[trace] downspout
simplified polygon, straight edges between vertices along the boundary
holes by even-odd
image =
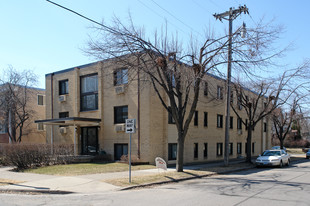
[[[51,119],[53,119],[53,110],[54,112],[53,107],[53,79],[54,73],[52,73],[51,76]],[[51,125],[51,154],[53,154],[53,138],[54,140],[53,135],[53,125]]]
[[[138,159],[140,159],[140,62],[138,57],[138,75],[137,73],[138,81],[138,105],[137,118],[138,134]]]

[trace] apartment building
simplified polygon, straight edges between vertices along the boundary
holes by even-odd
[[[37,125],[34,121],[38,119],[45,119],[45,90],[38,88],[28,87],[26,93],[23,92],[15,95],[21,95],[17,98],[23,99],[27,94],[27,100],[25,109],[28,114],[29,112],[29,118],[23,124],[22,134],[21,139],[21,143],[25,143],[34,144],[40,143],[45,144],[46,142],[46,137],[45,126],[41,123]],[[8,132],[10,126],[8,114],[4,109],[0,111],[0,143],[10,143]],[[20,121],[17,114],[12,114],[12,118],[15,118],[16,118],[17,125]],[[1,85],[1,91],[5,91],[7,85]],[[15,84],[15,90],[18,91],[18,88],[22,88]],[[20,133],[19,129],[16,130],[17,135],[18,137]],[[23,114],[20,111],[19,114]],[[12,123],[14,120],[12,119]]]
[[[174,164],[176,159],[177,139],[177,131],[173,120],[159,100],[151,84],[145,81],[143,86],[139,85],[137,79],[129,82],[127,74],[127,69],[110,59],[55,72],[46,75],[46,119],[35,121],[46,125],[47,142],[55,144],[74,144],[75,154],[96,154],[103,153],[110,154],[114,160],[119,160],[121,156],[128,153],[129,134],[125,133],[125,119],[137,119],[137,132],[132,135],[132,158],[144,162],[154,163],[155,157],[162,157],[170,164]],[[211,161],[224,159],[224,133],[225,99],[224,95],[225,81],[213,75],[208,75],[201,89],[199,102],[185,141],[184,163],[190,163]],[[232,112],[230,119],[230,158],[245,156],[246,148],[246,129]],[[270,135],[270,124],[266,118],[254,128],[252,142],[252,149],[253,155],[257,155],[271,146]],[[232,101],[237,104],[236,94]],[[249,95],[254,95],[249,90]]]

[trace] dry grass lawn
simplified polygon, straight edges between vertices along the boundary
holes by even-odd
[[[205,168],[198,170],[184,170],[184,172],[162,172],[155,174],[151,175],[137,176],[132,177],[132,179],[131,183],[129,183],[128,178],[123,178],[104,180],[104,182],[118,186],[124,187],[129,186],[143,185],[146,184],[162,182],[171,181],[176,181],[187,178],[200,177],[211,175],[213,175],[227,171],[236,170],[242,168],[250,168],[254,166],[253,164],[244,163],[240,163],[240,164],[229,165],[228,167],[222,166],[215,167],[209,168]]]
[[[13,184],[18,184],[23,182],[21,181],[19,181],[7,179],[1,179],[0,177],[0,186],[8,185]]]
[[[54,175],[65,176],[71,176],[84,175],[91,174],[106,173],[117,172],[128,171],[128,164],[120,163],[81,163],[79,164],[57,165],[50,166],[38,168],[36,169],[29,169],[24,171],[24,172],[40,174]],[[136,170],[153,169],[156,167],[152,165],[138,165],[136,166],[132,166],[132,170]]]

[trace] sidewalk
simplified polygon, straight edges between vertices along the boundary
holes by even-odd
[[[0,186],[0,192],[18,192],[41,193],[67,194],[70,193],[83,193],[87,194],[92,193],[99,193],[124,189],[123,187],[119,187],[103,182],[102,180],[112,179],[119,178],[128,178],[128,171],[124,172],[106,173],[86,175],[76,176],[61,176],[45,175],[28,173],[16,172],[11,171],[12,168],[8,167],[2,167],[0,170],[0,184],[2,179],[7,180],[13,180],[21,183],[17,183],[8,185]],[[184,166],[184,170],[194,170],[204,168],[208,168],[217,167],[223,165],[223,162],[216,162],[214,163],[209,163],[198,165]],[[132,177],[151,174],[156,174],[161,171],[162,172],[164,170],[152,169],[142,170],[132,171]],[[230,164],[235,164],[241,162],[245,160],[235,160],[230,162]],[[168,168],[168,171],[175,171],[175,168]],[[237,170],[247,169],[249,168],[240,168]],[[234,172],[232,171],[226,171],[229,172]]]

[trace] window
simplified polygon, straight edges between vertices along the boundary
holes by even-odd
[[[169,111],[168,114],[168,124],[175,124],[175,120],[173,118],[171,113]],[[169,108],[170,110],[170,107]]]
[[[69,117],[69,112],[60,112],[59,114],[59,118],[65,118]]]
[[[177,144],[175,143],[169,143],[168,146],[168,160],[176,160],[177,156]]]
[[[242,129],[242,119],[238,117],[237,122],[237,129],[240,130]]]
[[[255,149],[255,142],[253,142],[252,145],[252,152],[254,155]]]
[[[65,118],[69,117],[69,112],[60,112],[59,114],[59,118]],[[59,127],[68,127],[68,125],[59,125]]]
[[[242,143],[238,142],[240,143],[237,143],[237,154],[242,154]]]
[[[233,155],[233,143],[229,143],[229,155]]]
[[[39,131],[43,131],[44,130],[44,126],[43,123],[38,123],[37,126],[37,130]]]
[[[125,123],[126,119],[128,119],[128,106],[116,106],[118,107],[114,107],[114,124]]]
[[[115,71],[114,72],[114,83],[115,87],[117,85],[127,84],[128,82],[128,69],[126,68],[121,68],[123,69],[119,69]]]
[[[233,102],[234,94],[233,96],[233,91],[231,91],[230,99],[230,103],[233,104],[234,100]]]
[[[233,117],[230,117],[230,129],[233,129]]]
[[[198,111],[195,111],[194,116],[194,126],[198,126]]]
[[[197,159],[198,157],[198,143],[194,143],[194,159]]]
[[[94,75],[89,75],[81,77],[81,111],[97,110],[98,108],[98,75],[96,74],[92,74]]]
[[[4,134],[7,133],[7,128],[5,123],[1,121],[0,122],[0,134]]]
[[[218,113],[217,118],[217,128],[223,128],[223,115],[219,115]]]
[[[242,108],[242,96],[240,95],[238,95],[237,100],[237,105],[239,110],[243,109]]]
[[[176,82],[175,75],[172,71],[168,74],[169,76],[169,78],[171,82],[172,87],[175,88],[176,86]]]
[[[245,130],[248,130],[248,119],[246,119],[245,126]]]
[[[222,156],[223,154],[223,143],[217,143],[217,156]]]
[[[219,86],[217,86],[217,99],[223,99],[223,87]]]
[[[208,143],[204,143],[204,150],[203,155],[204,153],[204,158],[207,158],[208,156]]]
[[[247,153],[247,143],[245,143],[245,153]]]
[[[123,155],[128,155],[128,144],[114,144],[114,160],[120,160]]]
[[[207,96],[208,96],[208,84],[209,83],[205,82],[204,87],[204,95]]]
[[[68,86],[68,80],[61,80],[63,81],[59,81],[59,95],[69,94],[67,93],[69,93]]]
[[[43,97],[45,97],[43,95],[39,95],[37,96],[38,98],[38,105],[44,105],[44,101]]]
[[[207,127],[208,125],[208,113],[206,112],[204,112],[204,127]]]
[[[267,123],[263,123],[263,132],[267,132]]]

